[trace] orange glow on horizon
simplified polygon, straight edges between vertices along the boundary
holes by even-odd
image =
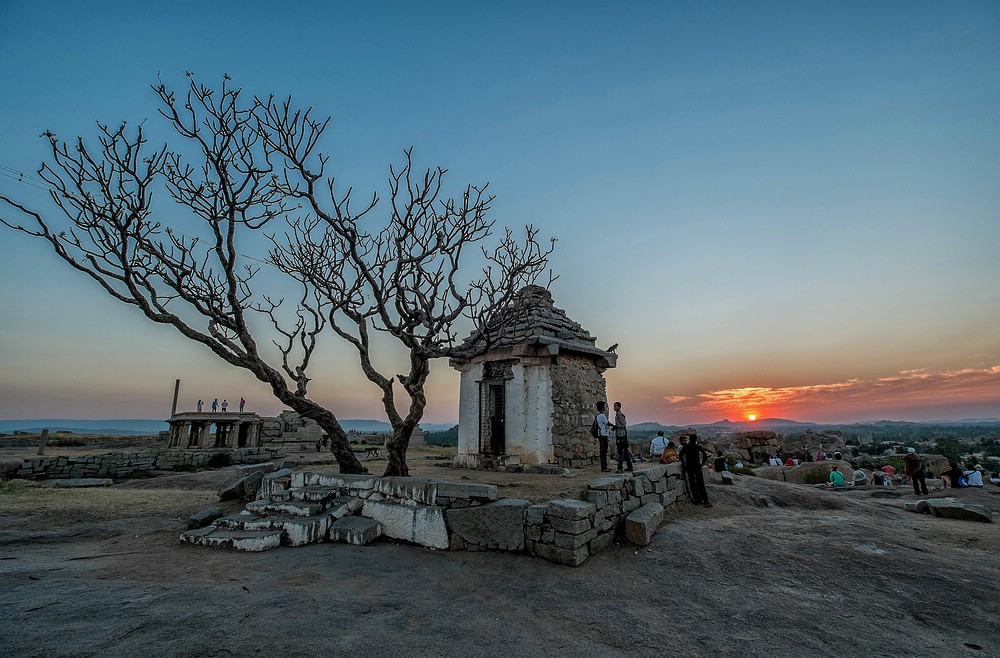
[[[755,414],[748,414],[746,418],[750,421],[756,421],[757,417]]]

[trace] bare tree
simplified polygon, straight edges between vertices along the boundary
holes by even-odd
[[[124,122],[116,130],[100,124],[96,150],[77,137],[72,146],[45,132],[53,158],[38,169],[67,228],[3,195],[0,200],[29,220],[0,217],[0,224],[48,242],[60,259],[99,283],[110,296],[137,308],[153,322],[167,324],[268,385],[277,400],[325,429],[342,473],[365,473],[333,411],[308,397],[308,370],[320,338],[331,331],[356,348],[364,374],[380,389],[384,410],[392,427],[386,475],[407,475],[406,448],[427,404],[424,391],[432,358],[472,355],[489,347],[492,328],[521,310],[512,302],[517,290],[544,275],[555,240],[540,245],[537,230],[529,225],[520,241],[508,230],[490,247],[494,226],[486,186],[467,186],[458,201],[442,194],[443,168],[415,175],[410,150],[399,170],[390,166],[388,216],[376,222],[379,195],[374,194],[359,213],[351,210],[350,189],[340,196],[326,170],[330,159],[316,150],[330,119],[313,120],[311,108],[302,110],[273,96],[246,99],[226,75],[220,89],[204,87],[190,73],[187,92],[179,97],[161,82],[154,86],[162,115],[177,134],[182,149],[149,148],[143,124],[131,130]],[[409,351],[409,366],[405,374],[385,375],[374,366],[372,338],[376,332],[391,336]],[[295,292],[279,299],[260,290],[260,264],[273,265]],[[472,249],[481,266],[480,274],[463,282],[462,254]],[[457,332],[463,318],[480,339],[468,345],[459,341]],[[397,411],[394,384],[397,379],[410,401],[404,414]],[[268,238],[262,259],[244,254],[262,242],[254,234]],[[154,198],[167,194],[176,204],[154,207]]]

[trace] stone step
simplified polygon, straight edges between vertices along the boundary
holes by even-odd
[[[246,510],[251,513],[260,516],[278,515],[299,517],[314,516],[320,513],[324,510],[324,506],[319,503],[310,503],[294,501],[280,501],[258,500],[250,503],[246,506]]]
[[[218,527],[228,530],[249,531],[281,531],[281,544],[289,546],[301,546],[324,540],[327,536],[331,525],[338,518],[332,511],[324,511],[317,515],[304,517],[272,516],[260,516],[242,513],[221,518],[215,522]]]
[[[354,516],[347,516],[337,520],[330,526],[329,537],[330,541],[347,543],[355,545],[367,545],[382,535],[382,529],[379,522],[369,518]]]
[[[212,526],[184,532],[180,537],[181,543],[215,547],[221,547],[250,552],[260,552],[280,546],[282,541],[283,530],[234,530]]]
[[[286,490],[290,500],[300,502],[307,502],[324,504],[337,497],[338,493],[338,489],[330,487],[316,486],[305,486],[307,487],[293,488]]]

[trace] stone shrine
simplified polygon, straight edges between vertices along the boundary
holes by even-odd
[[[470,359],[452,359],[449,364],[461,373],[457,466],[476,467],[554,463],[560,466],[580,468],[594,464],[599,459],[597,440],[590,435],[596,401],[606,399],[606,384],[602,372],[616,365],[617,356],[612,348],[603,351],[595,346],[596,339],[562,310],[555,307],[550,292],[539,286],[527,286],[519,292],[514,302],[521,311],[514,320],[490,329],[495,339],[487,353]],[[474,345],[481,338],[475,333],[466,340],[466,345]]]

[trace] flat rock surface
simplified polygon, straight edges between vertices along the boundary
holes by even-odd
[[[734,486],[709,485],[710,509],[684,504],[670,510],[648,547],[612,545],[575,570],[518,554],[436,551],[385,540],[364,547],[328,543],[248,554],[178,544],[188,516],[212,503],[209,480],[187,489],[181,476],[170,476],[169,489],[150,491],[158,478],[145,481],[146,487],[58,490],[39,488],[0,489],[0,618],[5,654],[26,656],[241,655],[637,656],[666,655],[781,656],[827,655],[834,646],[842,656],[1000,656],[1000,603],[992,594],[1000,590],[1000,523],[979,524],[904,512],[902,502],[917,500],[910,491],[892,499],[872,498],[871,489],[836,492],[737,475]],[[1000,510],[1000,489],[947,491],[958,500]],[[510,483],[531,481],[528,474],[489,475],[504,496],[526,498]],[[683,615],[684,623],[640,624],[640,620],[661,619],[666,611]],[[216,490],[232,478],[233,469],[217,471]],[[634,623],[616,624],[625,600]],[[140,514],[127,497],[148,496]],[[108,504],[96,511],[83,504],[91,499]],[[243,508],[226,502],[226,514]],[[548,475],[561,487],[567,480]]]

